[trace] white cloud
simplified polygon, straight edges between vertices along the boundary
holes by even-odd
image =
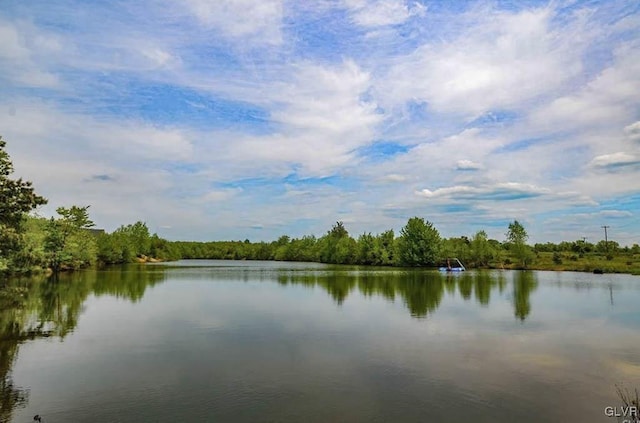
[[[624,128],[624,132],[628,135],[629,139],[633,141],[640,141],[640,120],[629,125]]]
[[[561,96],[537,109],[531,115],[531,124],[541,128],[550,128],[554,130],[571,130],[619,124],[623,124],[636,116],[633,111],[635,105],[640,94],[640,47],[637,43],[624,45],[615,49],[613,62],[579,90],[565,96]]]
[[[214,190],[208,192],[200,198],[203,203],[214,203],[228,200],[233,197],[243,192],[243,189],[238,187],[239,188],[230,188],[226,189]]]
[[[296,72],[292,80],[278,87],[277,92],[272,94],[273,101],[280,104],[272,113],[271,118],[281,126],[279,133],[257,137],[243,137],[230,148],[229,157],[241,157],[246,160],[267,162],[282,162],[301,166],[300,171],[309,175],[324,176],[331,174],[339,168],[352,164],[355,157],[354,150],[371,142],[375,128],[383,119],[376,109],[377,105],[373,102],[363,100],[362,96],[370,86],[370,76],[351,61],[347,61],[337,67],[327,67],[306,63],[295,66]]]
[[[0,113],[0,127],[5,128],[2,134],[15,165],[17,175],[32,181],[38,192],[50,199],[50,204],[44,208],[45,213],[50,213],[59,205],[92,204],[91,212],[97,223],[111,229],[120,224],[142,219],[152,222],[175,220],[175,216],[184,213],[196,222],[201,221],[197,216],[202,211],[184,210],[185,203],[174,199],[169,193],[182,182],[163,168],[165,163],[188,162],[193,148],[188,131],[172,128],[161,128],[145,122],[98,119],[85,115],[72,113],[61,108],[34,102],[12,103],[15,113],[11,114]]]
[[[634,214],[629,211],[625,210],[604,210],[598,213],[598,215],[606,217],[617,218],[632,217],[633,215]]]
[[[416,195],[428,198],[440,198],[457,199],[472,198],[492,200],[503,200],[520,199],[548,194],[552,191],[546,188],[541,188],[533,185],[513,182],[507,182],[505,183],[498,183],[493,185],[476,187],[463,185],[440,188],[433,191],[425,189],[416,192]]]
[[[191,13],[204,25],[218,30],[227,37],[233,38],[248,39],[255,43],[262,44],[280,44],[282,40],[281,28],[283,15],[283,0],[188,0],[178,3],[186,5]]]
[[[452,41],[431,42],[421,46],[408,56],[398,59],[388,75],[381,93],[389,104],[415,99],[426,101],[434,110],[446,112],[461,113],[476,116],[491,110],[503,108],[521,108],[523,103],[560,89],[570,79],[580,74],[582,69],[581,54],[587,43],[595,34],[585,32],[583,20],[577,19],[558,29],[553,22],[554,10],[549,7],[513,13],[490,10],[473,11],[468,17],[468,26]]]
[[[105,121],[80,114],[71,113],[40,103],[19,103],[11,105],[14,110],[13,115],[0,116],[0,126],[11,129],[6,131],[7,138],[14,138],[18,144],[17,148],[25,154],[38,148],[37,152],[52,159],[67,155],[93,160],[105,157],[116,158],[127,164],[138,160],[187,160],[192,156],[193,148],[187,131],[168,127],[160,127],[149,123],[132,120]]]
[[[0,57],[4,59],[19,60],[29,59],[30,54],[30,50],[25,46],[25,42],[15,26],[7,22],[0,21],[0,39],[4,41],[0,45]]]
[[[407,176],[398,174],[392,174],[394,173],[386,175],[382,178],[384,181],[393,182],[404,182],[408,180]]]
[[[156,47],[150,48],[141,50],[141,54],[160,67],[167,65],[170,61],[174,59],[172,55],[166,51],[160,48]]]
[[[459,160],[456,164],[456,170],[467,171],[472,171],[481,169],[483,167],[478,163],[474,162],[470,160],[462,159],[464,160]]]
[[[58,76],[46,70],[40,62],[48,60],[54,60],[61,48],[61,43],[56,35],[43,32],[25,21],[11,22],[5,21],[0,16],[0,65],[5,69],[2,73],[16,83],[23,86],[52,88],[61,86]]]
[[[596,157],[591,161],[590,165],[597,168],[614,168],[627,166],[632,165],[640,164],[640,157],[628,153],[622,152],[615,153],[602,155]]]
[[[410,5],[405,0],[345,0],[345,4],[351,11],[353,20],[356,24],[365,27],[374,27],[399,24],[414,16],[420,16],[425,13],[426,7],[416,2]]]

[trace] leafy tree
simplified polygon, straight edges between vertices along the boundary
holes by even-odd
[[[573,253],[574,252],[582,254],[592,252],[595,248],[594,244],[587,242],[584,240],[576,240],[572,249]]]
[[[510,223],[508,227],[508,231],[506,235],[507,241],[513,244],[525,244],[528,238],[528,235],[523,225],[516,220],[514,222]]]
[[[329,232],[329,236],[330,236],[336,239],[344,238],[349,236],[348,232],[344,226],[343,222],[342,221],[338,221],[332,228]]]
[[[60,217],[56,218],[52,217],[45,228],[44,246],[48,259],[48,263],[52,270],[57,271],[63,267],[78,268],[90,264],[95,260],[96,252],[96,243],[93,235],[86,230],[96,225],[90,219],[88,213],[89,206],[82,207],[72,206],[71,208],[59,207],[56,211]]]
[[[13,258],[13,268],[22,271],[37,271],[47,266],[47,260],[44,248],[45,229],[47,224],[47,219],[31,216],[27,216],[22,226],[23,232],[21,239],[21,247],[15,254]]]
[[[409,219],[406,225],[402,228],[400,236],[398,240],[398,246],[399,264],[407,266],[434,266],[439,257],[442,242],[439,233],[432,223],[421,218],[414,217]]]
[[[356,260],[358,264],[373,265],[379,264],[380,259],[376,247],[376,239],[369,233],[364,233],[358,238],[357,243],[357,255]]]
[[[338,240],[335,245],[335,250],[332,263],[343,264],[354,264],[356,257],[356,249],[357,247],[356,242],[352,237],[346,236],[348,237],[343,237]]]
[[[529,248],[526,244],[528,237],[528,235],[523,225],[516,220],[508,225],[508,232],[506,233],[507,241],[510,244],[511,250],[516,257],[525,268],[532,258],[532,254]]]
[[[471,253],[471,257],[474,263],[478,266],[488,266],[489,262],[494,256],[492,247],[488,240],[487,235],[485,231],[481,230],[476,233],[472,239],[470,243]]]
[[[613,253],[618,251],[620,247],[618,242],[609,240],[609,241],[600,240],[595,246],[595,250],[598,252],[603,254],[608,253]]]
[[[26,214],[39,206],[47,203],[46,198],[36,195],[31,182],[20,179],[15,180],[10,177],[14,170],[13,165],[8,154],[5,150],[6,143],[0,135],[0,271],[14,270],[14,261],[15,255],[22,246],[23,225]]]
[[[349,236],[348,232],[344,226],[343,222],[339,221],[319,240],[320,261],[327,263],[342,264],[349,264],[355,262],[357,243]]]
[[[380,265],[389,265],[393,264],[396,258],[395,249],[395,235],[393,230],[388,230],[376,236],[376,242],[378,247],[380,251]]]
[[[462,262],[466,263],[470,260],[471,256],[470,246],[470,242],[468,238],[464,236],[456,238],[451,238],[444,240],[443,239],[441,255],[443,257],[456,257],[463,261]]]
[[[152,234],[150,242],[150,252],[151,256],[159,259],[170,260],[175,260],[179,259],[184,258],[180,248],[176,243],[172,243],[164,239],[160,238],[157,234]]]
[[[151,236],[146,223],[139,221],[133,224],[122,225],[111,234],[104,234],[98,237],[98,257],[101,262],[106,263],[126,263],[135,261],[136,257],[149,256],[158,257],[158,239],[156,235]],[[180,246],[185,256],[191,258],[198,258],[203,255],[195,250],[201,247],[201,243],[185,243]],[[162,247],[166,250],[167,245],[165,241]]]

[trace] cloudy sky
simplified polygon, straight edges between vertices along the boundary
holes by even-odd
[[[509,220],[523,221],[533,242],[603,238],[602,225],[610,225],[610,237],[624,245],[640,240],[640,3],[624,0],[538,2],[534,1],[319,0],[313,1],[269,0],[0,1],[0,129],[19,175],[33,181],[38,191],[51,201],[38,212],[47,217],[60,205],[89,205],[97,226],[112,230],[122,224],[144,219],[152,230],[169,239],[273,239],[280,235],[322,234],[338,219],[354,234],[401,228],[412,215],[432,220],[444,236],[470,235],[481,228],[502,241]]]

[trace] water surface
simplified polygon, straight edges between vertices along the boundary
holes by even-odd
[[[12,281],[0,294],[0,376],[2,380],[0,422],[29,422],[36,413],[46,422],[175,422],[180,421],[295,422],[359,421],[448,422],[607,422],[605,406],[619,406],[614,385],[640,386],[640,277],[575,273],[499,271],[446,275],[435,272],[376,268],[341,267],[302,263],[209,261],[184,261],[166,264],[124,267],[62,275],[58,281],[36,280]]]

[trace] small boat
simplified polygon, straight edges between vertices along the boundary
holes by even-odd
[[[447,258],[446,261],[446,265],[441,266],[439,267],[439,271],[448,272],[461,272],[466,270],[466,269],[462,263],[456,258]]]

